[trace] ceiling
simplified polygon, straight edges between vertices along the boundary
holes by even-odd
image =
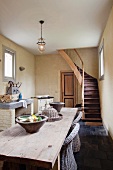
[[[17,0],[19,1],[11,0],[0,0],[0,33],[6,37],[19,45],[23,47],[35,55],[40,55],[36,44],[41,35],[41,26],[39,22],[40,20],[44,20],[44,24],[42,26],[42,36],[45,40],[46,44],[46,50],[43,54],[50,54],[55,53],[59,49],[66,49],[77,48],[90,47],[94,47],[98,46],[98,44],[108,18],[113,2],[113,0]]]

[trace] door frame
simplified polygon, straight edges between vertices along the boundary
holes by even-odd
[[[62,73],[75,73],[73,71],[69,70],[63,70],[61,71],[60,72],[60,101],[64,102],[63,101],[63,97],[62,86]],[[76,89],[77,91],[76,86],[77,88],[76,83],[76,76],[74,74],[74,89],[75,87],[74,94],[74,107],[76,104],[76,95],[77,97],[76,91],[77,93]]]

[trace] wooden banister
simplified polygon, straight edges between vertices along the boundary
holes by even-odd
[[[64,58],[70,67],[73,71],[75,75],[78,80],[78,81],[82,88],[82,110],[83,114],[82,118],[84,118],[84,64],[79,54],[75,48],[74,50],[79,58],[82,64],[82,68],[83,72],[82,73],[82,77],[76,66],[71,59],[66,53],[64,50],[58,50],[59,54]]]
[[[70,67],[73,71],[78,80],[79,83],[82,87],[82,77],[80,73],[75,65],[68,55],[66,54],[64,50],[58,50],[59,54],[64,58]]]
[[[82,64],[82,109],[83,113],[84,113],[84,68],[84,64],[79,54],[75,48],[74,50],[79,58]],[[82,118],[84,118],[84,114],[83,115]]]

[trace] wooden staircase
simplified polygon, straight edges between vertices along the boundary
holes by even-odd
[[[86,122],[86,125],[102,125],[102,120],[101,116],[100,103],[99,95],[98,84],[97,79],[91,76],[85,72],[84,73],[84,118],[82,120]],[[80,73],[82,73],[82,69],[79,68]]]
[[[84,71],[84,64],[79,54],[75,48],[74,50],[76,54],[79,58],[82,65],[81,70],[76,64],[75,65],[71,59],[64,50],[58,50],[59,54],[63,57],[73,71],[80,85],[82,90],[81,100],[81,104],[82,105],[78,104],[81,109],[83,113],[82,120],[86,122],[86,125],[102,125],[102,122],[100,110],[100,102],[99,95],[98,84],[97,79],[91,76],[85,72]]]

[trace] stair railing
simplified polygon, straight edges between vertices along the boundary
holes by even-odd
[[[79,58],[82,64],[82,85],[81,83],[82,91],[82,110],[83,114],[82,118],[84,118],[84,65],[83,61],[80,56],[76,49],[74,49],[74,50]]]
[[[66,53],[64,50],[58,50],[59,54],[64,58],[70,67],[73,71],[78,80],[79,83],[82,87],[82,77],[80,73],[75,65],[71,59]]]
[[[68,56],[64,50],[58,50],[59,54],[64,58],[70,67],[73,71],[79,83],[82,88],[82,110],[83,114],[82,118],[84,118],[84,64],[81,58],[76,49],[74,49],[77,55],[78,57],[79,55],[80,60],[82,63],[82,68],[83,72],[82,73],[82,77],[77,67],[73,62],[69,56]]]

